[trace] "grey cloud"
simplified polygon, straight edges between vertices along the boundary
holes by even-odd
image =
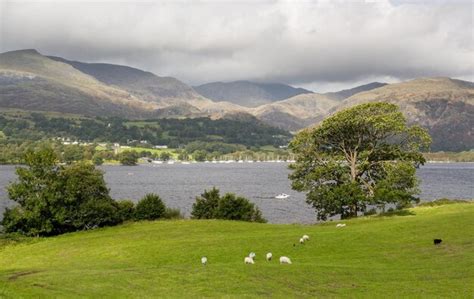
[[[318,86],[336,86],[375,79],[401,80],[422,76],[448,76],[474,79],[473,3],[463,1],[436,1],[433,5],[426,1],[388,1],[366,2],[331,1],[197,1],[132,1],[126,2],[100,1],[46,1],[32,2],[16,0],[4,2],[0,9],[0,51],[24,48],[36,48],[42,53],[61,56],[70,59],[126,64],[148,70],[160,75],[171,75],[191,84],[213,81],[225,81],[242,79],[283,82],[301,86],[312,86],[319,91]]]

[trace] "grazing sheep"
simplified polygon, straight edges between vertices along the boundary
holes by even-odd
[[[438,245],[441,244],[442,240],[443,239],[434,239],[433,241],[434,245]]]
[[[300,238],[299,242],[301,243],[299,244],[304,244],[305,240],[302,238]]]
[[[309,236],[307,235],[303,235],[302,239],[304,239],[304,241],[309,241]]]
[[[247,264],[254,264],[254,262],[253,258],[249,257],[245,257],[244,259],[244,263]]]
[[[201,259],[201,263],[204,265],[208,264],[207,263],[207,257],[202,257]]]
[[[253,252],[250,252],[249,255],[250,258],[254,259],[256,256],[257,255]]]
[[[347,225],[345,224],[340,223],[335,226],[337,227],[344,227]]]
[[[266,259],[267,261],[271,261],[272,257],[272,253],[267,253],[266,255]]]
[[[291,260],[287,257],[286,256],[282,256],[281,258],[280,256],[279,262],[280,260],[280,264],[292,264]]]

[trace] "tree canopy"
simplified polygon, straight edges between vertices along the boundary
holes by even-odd
[[[17,232],[32,236],[40,235],[44,236],[57,234],[107,225],[114,225],[121,221],[117,216],[117,204],[111,199],[101,171],[95,169],[93,165],[83,163],[79,163],[63,166],[57,164],[58,158],[52,149],[47,148],[34,152],[30,152],[25,156],[26,167],[19,167],[16,171],[18,177],[17,181],[8,186],[8,193],[11,200],[15,201],[18,205],[11,209],[6,209],[2,223],[6,232]]]
[[[391,203],[401,206],[416,200],[417,188],[416,167],[425,162],[421,151],[428,148],[431,141],[429,134],[421,126],[408,126],[405,118],[396,105],[387,103],[370,103],[359,105],[339,112],[323,121],[319,126],[301,131],[289,144],[296,157],[296,162],[289,167],[294,171],[290,174],[293,189],[306,192],[307,202],[316,209],[318,218],[324,220],[328,217],[340,214],[342,218],[357,216],[358,212],[364,211],[368,204],[379,205]]]

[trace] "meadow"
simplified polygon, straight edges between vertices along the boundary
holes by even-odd
[[[0,296],[9,298],[28,297],[222,297],[232,298],[259,297],[293,298],[310,297],[441,297],[472,298],[474,291],[474,203],[456,203],[447,205],[416,207],[391,216],[372,216],[343,221],[348,226],[338,229],[335,222],[312,225],[280,225],[211,220],[181,220],[127,223],[120,226],[67,234],[57,237],[23,239],[17,242],[4,240],[0,244]],[[243,260],[253,250],[257,255],[254,265],[244,265]],[[280,265],[277,258],[283,255],[290,257],[293,265]],[[311,239],[303,245],[298,244],[298,238],[307,233]],[[264,257],[267,252],[273,252],[274,259],[268,263]],[[441,246],[433,246],[433,238],[442,238]],[[205,255],[209,261],[205,267],[199,261]]]

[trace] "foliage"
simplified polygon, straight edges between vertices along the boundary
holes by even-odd
[[[121,153],[120,153],[118,157],[121,164],[127,166],[133,166],[137,165],[138,159],[138,154],[134,151],[125,151]]]
[[[342,218],[353,217],[364,210],[368,204],[380,204],[393,203],[401,207],[417,199],[414,195],[418,192],[415,168],[425,162],[420,150],[429,147],[431,139],[425,130],[417,126],[407,126],[405,118],[396,105],[385,103],[370,103],[356,106],[342,111],[323,121],[318,127],[300,132],[289,145],[296,156],[296,162],[290,166],[293,171],[290,177],[293,189],[307,192],[307,202],[317,210],[318,219],[325,219],[329,216],[340,214]]]
[[[25,157],[26,167],[17,168],[18,180],[7,187],[10,200],[14,201],[19,205],[5,211],[2,224],[7,232],[18,232],[28,235],[55,235],[67,232],[115,224],[120,222],[116,215],[117,209],[116,203],[110,197],[101,171],[95,169],[93,165],[82,163],[77,163],[65,166],[58,166],[57,157],[53,150],[47,147],[35,153],[30,151]]]
[[[192,207],[192,213],[191,211],[192,218],[197,219],[211,219],[216,218],[217,211],[220,198],[219,189],[213,187],[210,191],[206,190],[202,193],[200,197],[196,197],[196,200]]]
[[[12,114],[0,115],[0,130],[10,141],[17,140],[30,140],[34,141],[46,138],[53,138],[60,137],[91,142],[115,142],[133,145],[145,140],[149,144],[154,144],[158,145],[165,144],[171,147],[178,147],[195,141],[210,142],[218,141],[224,144],[241,144],[245,146],[285,145],[291,136],[289,132],[269,126],[252,117],[245,119],[219,119],[215,120],[208,118],[168,119],[153,119],[134,121],[114,117],[104,118],[88,118],[82,117],[68,118],[40,113],[26,113],[22,115]]]
[[[202,150],[197,150],[192,153],[193,160],[201,162],[206,160],[206,156],[207,156],[206,152]]]
[[[168,152],[162,152],[159,157],[160,157],[160,160],[165,161],[166,161],[170,160],[171,156],[172,155]]]
[[[165,213],[166,208],[163,202],[159,196],[155,194],[151,193],[145,195],[137,204],[135,208],[135,212],[134,217],[137,220],[155,220],[163,217]]]
[[[99,166],[103,164],[104,162],[104,160],[102,156],[100,155],[95,155],[92,157],[92,161],[94,165]]]
[[[243,197],[238,197],[232,193],[227,193],[220,198],[219,191],[215,187],[209,191],[205,190],[201,197],[197,197],[191,212],[192,218],[197,219],[218,219],[235,220],[255,222],[266,222],[262,215],[261,211],[252,203],[247,199]]]
[[[164,219],[184,219],[184,215],[181,213],[180,209],[176,208],[172,208],[166,207],[165,212],[163,216]]]
[[[121,221],[126,221],[133,220],[135,213],[135,203],[130,200],[119,200],[121,201],[117,201],[117,210],[118,216]]]

